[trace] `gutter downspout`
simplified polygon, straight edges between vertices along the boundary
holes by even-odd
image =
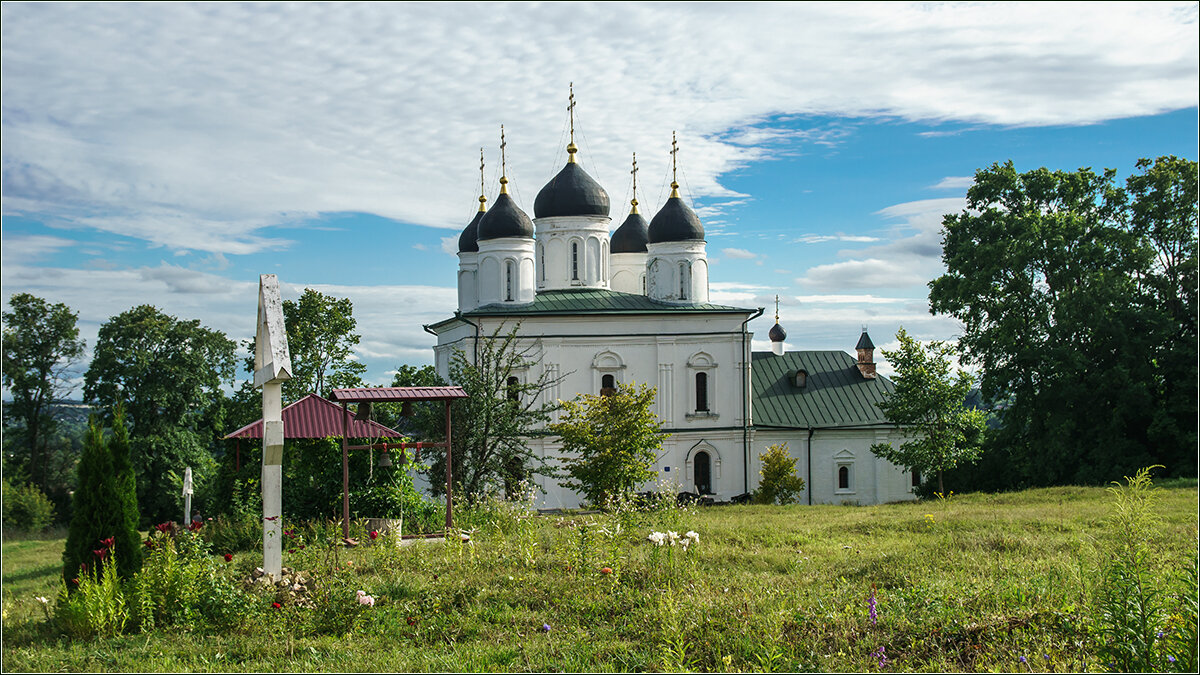
[[[748,348],[748,335],[747,324],[754,319],[762,316],[766,309],[760,306],[757,311],[742,322],[742,348],[744,364],[743,373],[743,394],[742,398],[743,428],[744,474],[744,495],[749,493],[749,481],[748,477],[750,460],[749,439],[750,422],[749,415],[749,405],[751,395],[749,389],[750,372],[752,356]]]
[[[815,430],[811,425],[808,429],[808,437],[806,446],[807,466],[807,472],[808,482],[806,491],[808,499],[807,500],[809,506],[813,505],[812,496],[812,478],[811,474],[812,464],[812,459],[811,444]]]
[[[456,310],[453,317],[470,325],[475,328],[475,337],[473,345],[474,360],[472,365],[477,365],[478,361],[478,344],[481,328],[479,325],[465,318],[460,310]],[[425,324],[421,326],[426,332],[438,338],[438,333],[432,330],[429,325]]]

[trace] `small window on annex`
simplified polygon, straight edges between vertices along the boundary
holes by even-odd
[[[574,282],[579,280],[579,246],[578,242],[571,242],[571,278]]]
[[[601,381],[601,390],[600,392],[601,396],[608,396],[616,393],[615,378],[614,374],[603,374]]]
[[[510,301],[514,300],[514,296],[515,266],[515,262],[509,259],[506,263],[506,300]]]
[[[849,467],[844,465],[839,467],[838,472],[838,488],[841,490],[850,490],[850,471]]]
[[[696,398],[696,412],[709,412],[708,395],[708,377],[706,372],[698,372],[695,376]]]

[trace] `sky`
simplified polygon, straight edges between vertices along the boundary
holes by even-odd
[[[953,318],[929,314],[926,284],[942,272],[939,229],[944,214],[961,212],[975,170],[1011,160],[1018,170],[1113,168],[1124,181],[1139,158],[1170,154],[1196,160],[1200,55],[1197,3],[969,3],[444,4],[8,3],[1,6],[2,297],[23,291],[73,308],[89,352],[102,322],[145,302],[181,319],[196,319],[240,342],[254,335],[259,274],[278,274],[285,299],[297,299],[305,287],[353,300],[368,384],[388,384],[396,366],[430,364],[434,340],[421,326],[449,317],[456,308],[456,238],[478,207],[480,147],[485,154],[484,191],[494,201],[500,173],[500,124],[505,127],[507,173],[516,203],[532,216],[533,197],[566,161],[568,85],[574,82],[576,139],[582,165],[610,193],[614,230],[629,211],[632,153],[637,152],[639,204],[648,219],[669,195],[671,134],[677,133],[680,184],[705,226],[712,302],[768,310],[752,324],[755,350],[766,349],[777,294],[789,349],[852,349],[865,325],[879,347],[894,346],[899,327],[924,340],[955,340],[962,328]]]

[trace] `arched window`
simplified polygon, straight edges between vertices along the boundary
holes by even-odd
[[[538,243],[539,267],[539,273],[541,281],[545,283],[546,277],[545,252],[541,242]]]
[[[699,372],[695,374],[696,397],[696,412],[709,412],[708,397],[708,385],[706,372]]]
[[[614,394],[616,389],[615,384],[615,376],[612,374],[603,374],[601,381],[601,395],[606,396]]]
[[[679,296],[681,300],[687,300],[686,264],[681,262],[679,265],[679,275],[680,289]]]
[[[514,376],[507,378],[506,382],[507,386],[507,397],[509,401],[515,402],[519,402],[519,387],[520,383],[519,378]]]
[[[701,451],[696,453],[694,460],[694,478],[695,488],[697,493],[703,495],[712,493],[711,468],[710,456],[707,452]]]
[[[646,295],[647,291],[647,285],[646,276],[644,273],[641,277],[642,291],[643,295]]]
[[[514,285],[516,273],[514,261],[508,260],[506,263],[506,300],[510,301],[514,300]]]
[[[579,280],[579,246],[578,242],[571,242],[571,278],[574,282]]]
[[[848,466],[840,466],[838,472],[838,489],[847,490],[850,488],[850,471]]]

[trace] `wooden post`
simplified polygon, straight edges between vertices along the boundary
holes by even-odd
[[[343,483],[343,512],[342,527],[344,539],[349,537],[349,476],[348,453],[348,442],[347,438],[349,431],[347,403],[342,401],[342,439],[341,443],[342,453]]]
[[[255,344],[255,357],[254,386],[262,388],[263,435],[262,470],[263,546],[263,571],[273,579],[279,579],[281,575],[282,559],[281,487],[282,483],[282,455],[284,444],[284,428],[282,418],[282,381],[290,378],[291,364],[278,281],[274,274],[262,274],[260,278],[258,321]]]
[[[453,527],[452,484],[452,454],[451,409],[452,401],[448,399],[445,402],[445,427],[446,457],[446,535],[450,536],[450,531]]]

